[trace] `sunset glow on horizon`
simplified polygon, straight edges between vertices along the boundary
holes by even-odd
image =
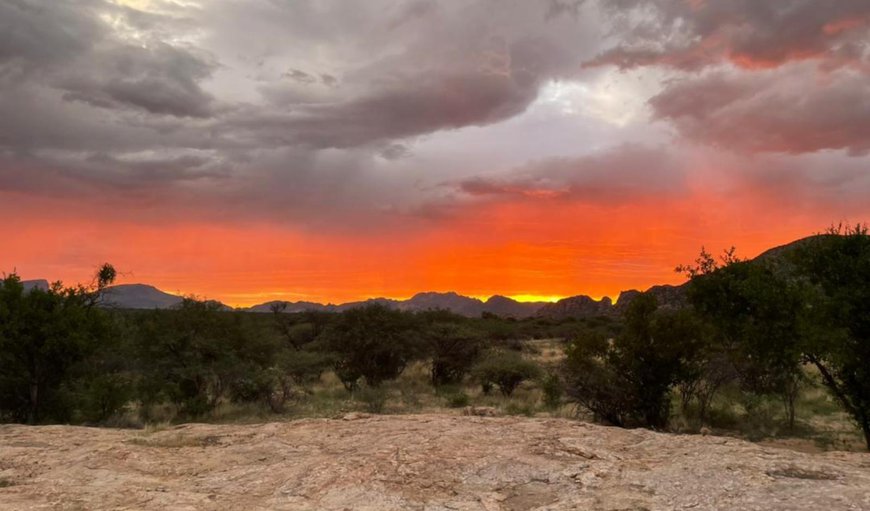
[[[145,283],[170,293],[210,298],[239,307],[277,300],[341,303],[376,297],[406,299],[421,291],[454,292],[481,299],[500,294],[522,301],[553,301],[578,294],[616,299],[620,291],[685,281],[673,268],[694,260],[702,246],[715,253],[734,245],[745,258],[840,223],[870,220],[870,4],[864,0],[842,0],[835,3],[632,0],[626,2],[539,0],[529,2],[386,0],[343,2],[80,0],[34,10],[28,0],[0,4],[0,30],[9,35],[0,46],[0,212],[7,221],[0,243],[0,272],[16,272],[23,278],[87,282],[98,265],[110,261],[120,272],[118,283]],[[9,27],[33,27],[30,34]]]

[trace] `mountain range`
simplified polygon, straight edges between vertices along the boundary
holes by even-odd
[[[623,291],[614,305],[608,297],[598,300],[582,295],[565,298],[556,302],[520,302],[505,296],[495,295],[485,301],[451,292],[427,292],[419,293],[406,300],[378,298],[340,304],[326,304],[304,301],[293,302],[273,301],[235,310],[262,313],[270,313],[276,310],[287,313],[295,313],[307,311],[332,312],[336,313],[363,306],[377,304],[403,311],[417,311],[443,309],[468,317],[476,317],[485,313],[520,319],[536,316],[553,318],[582,317],[618,314],[640,291]],[[183,297],[165,292],[153,286],[145,284],[123,284],[109,287],[104,293],[101,302],[104,307],[123,309],[168,309],[181,304]],[[676,286],[655,286],[649,290],[655,293],[662,303],[667,304],[679,299],[681,288]],[[49,284],[44,280],[23,281],[25,289],[47,289]]]
[[[568,297],[555,302],[519,302],[508,297],[495,295],[485,301],[451,292],[421,292],[406,300],[378,298],[340,304],[326,304],[304,301],[291,302],[274,301],[236,310],[265,313],[277,310],[288,313],[308,311],[340,312],[357,307],[375,304],[406,311],[419,311],[437,309],[444,309],[464,316],[475,317],[485,313],[514,318],[542,317],[559,319],[573,317],[607,316],[620,314],[635,297],[642,293],[638,290],[628,290],[620,293],[615,303],[608,297],[597,300],[585,295]],[[176,306],[183,300],[181,296],[170,294],[146,284],[124,284],[109,287],[103,297],[103,304],[108,307],[127,309],[164,309]],[[666,285],[654,286],[645,291],[655,295],[662,307],[680,307],[686,303],[686,283],[678,286]],[[780,255],[807,242],[810,237],[764,251],[757,259],[779,259]],[[31,280],[22,282],[26,289],[48,289],[49,283],[45,280]]]
[[[540,309],[545,306],[548,302],[519,302],[510,298],[496,295],[485,301],[451,292],[442,293],[436,292],[422,292],[406,300],[399,300],[384,298],[375,298],[363,301],[352,302],[336,305],[301,301],[297,302],[273,301],[251,307],[246,310],[254,312],[272,312],[277,307],[281,307],[283,312],[301,312],[306,310],[328,312],[340,312],[357,307],[373,304],[379,304],[400,310],[411,311],[417,311],[437,309],[445,309],[464,316],[479,316],[484,312],[506,317],[520,318],[533,316]]]

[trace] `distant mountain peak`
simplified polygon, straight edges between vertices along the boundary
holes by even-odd
[[[50,288],[50,284],[47,280],[43,279],[36,279],[34,280],[26,280],[21,282],[22,285],[25,291],[29,291],[34,289],[38,289],[46,291]]]
[[[162,309],[174,307],[182,302],[182,297],[164,292],[151,285],[138,283],[132,284],[121,284],[109,287],[104,291],[101,302],[105,306],[126,309]]]

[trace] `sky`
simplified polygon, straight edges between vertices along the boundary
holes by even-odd
[[[870,220],[870,3],[866,0],[449,0],[5,0],[0,5],[0,209],[5,226],[0,237],[0,270],[25,278],[86,282],[103,261],[117,266],[121,283],[145,282],[169,292],[213,298],[238,307],[277,299],[341,302],[376,296],[405,298],[421,291],[453,291],[482,298],[495,294],[546,301],[579,294],[615,297],[620,291],[683,281],[673,267],[694,260],[702,245],[715,252],[734,245],[744,257],[819,231],[834,223]]]

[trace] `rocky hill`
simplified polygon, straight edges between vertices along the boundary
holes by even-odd
[[[504,296],[492,296],[485,302],[475,298],[464,296],[454,292],[422,292],[407,300],[398,300],[383,298],[377,298],[361,301],[344,303],[339,305],[327,304],[327,305],[311,302],[288,302],[274,301],[253,306],[247,309],[252,312],[272,312],[274,307],[284,305],[283,312],[319,311],[324,312],[340,312],[354,308],[374,304],[379,304],[388,307],[408,311],[420,311],[440,309],[446,310],[469,317],[476,317],[486,312],[505,317],[524,318],[534,316],[537,311],[547,303],[541,302],[520,302]]]
[[[251,312],[265,313],[274,312],[277,308],[280,312],[291,313],[295,313],[309,311],[333,311],[335,305],[326,305],[314,302],[306,301],[300,301],[294,302],[277,300],[279,301],[271,301],[256,305],[246,309]]]
[[[126,309],[159,309],[170,308],[179,304],[182,302],[182,297],[163,292],[155,287],[143,284],[124,284],[107,288],[103,295],[101,302],[104,306]]]
[[[491,418],[436,415],[363,417],[357,414],[341,420],[315,419],[255,425],[182,425],[156,432],[59,426],[0,426],[0,509],[91,510],[224,510],[476,510],[688,510],[829,511],[870,509],[870,456],[859,453],[806,454],[722,437],[675,435],[598,426],[563,419]]]
[[[498,295],[493,295],[484,304],[484,311],[503,317],[523,318],[533,316],[543,307],[549,304],[546,302],[519,302],[510,298]]]
[[[544,306],[537,312],[537,316],[559,319],[570,317],[582,317],[605,316],[613,314],[614,308],[611,300],[608,296],[597,301],[590,297],[583,295],[562,299],[555,303]]]
[[[688,300],[686,292],[687,283],[679,286],[665,285],[660,285],[649,288],[646,292],[655,296],[660,308],[667,309],[675,309],[683,307],[688,304]],[[643,292],[636,290],[630,290],[621,292],[614,307],[614,312],[618,314],[622,314],[633,300]]]
[[[48,281],[44,279],[38,279],[34,280],[26,280],[21,282],[24,290],[27,291],[34,289],[39,289],[45,291],[49,289],[50,285]]]

